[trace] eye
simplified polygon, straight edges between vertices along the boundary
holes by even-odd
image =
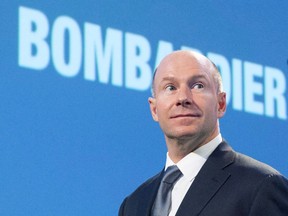
[[[192,89],[200,89],[204,88],[204,85],[201,83],[195,83],[192,87]]]
[[[176,87],[170,84],[170,85],[165,86],[165,90],[169,91],[173,91],[176,90]]]

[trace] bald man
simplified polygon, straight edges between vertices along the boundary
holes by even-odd
[[[122,202],[119,212],[119,216],[157,216],[190,216],[194,215],[209,216],[235,216],[246,215],[268,216],[288,215],[288,180],[274,169],[267,165],[232,150],[228,143],[221,137],[218,120],[224,116],[226,109],[226,95],[223,91],[221,77],[215,65],[203,55],[190,51],[176,51],[165,57],[160,63],[154,75],[152,86],[153,97],[148,98],[152,117],[160,126],[164,134],[167,148],[166,163],[165,168],[159,173],[144,183]],[[177,170],[177,174],[170,174],[178,177],[169,183],[169,189],[163,189],[172,168]]]

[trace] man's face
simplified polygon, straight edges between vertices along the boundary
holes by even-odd
[[[218,93],[216,84],[213,78],[212,74],[215,70],[210,61],[203,56],[181,51],[169,55],[161,62],[157,70],[154,82],[154,88],[155,98],[149,98],[150,107],[153,119],[158,122],[166,137],[171,139],[188,138],[192,136],[197,137],[203,142],[208,142],[218,134],[218,124],[217,120],[224,115],[226,107],[226,102],[225,93]]]

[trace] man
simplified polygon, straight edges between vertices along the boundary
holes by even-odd
[[[247,215],[268,216],[288,215],[288,181],[279,173],[269,166],[234,151],[221,136],[219,128],[219,118],[223,117],[226,110],[226,96],[222,89],[222,83],[220,75],[214,64],[204,56],[190,51],[177,51],[170,54],[163,59],[155,72],[152,86],[153,92],[153,98],[149,98],[150,109],[153,119],[160,124],[161,129],[163,130],[168,151],[165,169],[161,172],[147,181],[123,201],[119,211],[119,216],[140,216],[144,215],[173,216],[199,215],[204,216],[234,216]]]

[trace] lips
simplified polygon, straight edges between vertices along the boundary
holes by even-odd
[[[189,118],[201,117],[199,116],[201,115],[192,113],[188,113],[186,114],[177,114],[173,115],[170,117],[171,119],[178,118],[188,118],[191,117]]]

